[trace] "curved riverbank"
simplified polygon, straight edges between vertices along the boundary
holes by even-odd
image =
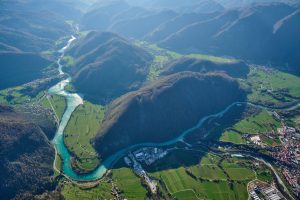
[[[211,118],[217,117],[221,117],[233,107],[243,105],[248,105],[253,106],[258,108],[271,109],[258,105],[253,104],[246,102],[235,102],[228,106],[223,110],[217,113],[213,114],[207,116],[202,118],[195,126],[187,130],[182,133],[177,137],[171,140],[165,142],[159,143],[143,143],[130,146],[119,151],[109,157],[102,163],[93,172],[86,174],[82,175],[77,173],[73,171],[71,164],[71,160],[72,156],[65,145],[64,140],[64,131],[70,119],[73,112],[79,105],[83,104],[83,100],[78,94],[65,91],[65,88],[72,78],[69,75],[68,78],[60,82],[51,88],[49,90],[49,94],[59,95],[65,97],[67,102],[67,107],[64,113],[55,136],[52,142],[53,142],[56,151],[61,157],[63,161],[62,174],[68,178],[73,181],[94,181],[102,178],[109,168],[111,168],[115,161],[121,158],[133,149],[146,146],[157,147],[168,146],[184,140],[184,137],[188,134],[201,127],[205,121]],[[76,38],[73,35],[65,47],[60,50],[61,55],[57,62],[59,67],[58,68],[60,74],[65,74],[62,69],[63,67],[61,61],[64,56],[65,52]]]

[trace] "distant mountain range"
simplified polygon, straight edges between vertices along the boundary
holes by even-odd
[[[299,61],[299,51],[300,43],[296,36],[300,34],[300,28],[298,24],[300,21],[300,14],[298,9],[282,4],[275,4],[271,5],[267,5],[251,7],[239,10],[229,10],[212,19],[188,25],[171,35],[160,41],[159,42],[161,46],[178,51],[187,53],[190,52],[199,52],[218,55],[234,56],[252,62],[265,64],[269,63],[278,66],[291,66],[294,72],[299,71],[298,65]],[[281,25],[277,26],[279,22]]]
[[[123,1],[112,1],[111,3],[99,4],[91,11],[84,15],[82,23],[83,28],[103,30],[116,32],[126,37],[158,43],[159,46],[183,53],[201,53],[235,57],[253,63],[273,65],[295,73],[299,73],[299,54],[300,44],[297,38],[300,32],[299,28],[300,16],[299,8],[298,4],[276,3],[270,3],[255,1],[246,1],[239,5],[248,5],[243,7],[237,6],[229,6],[229,9],[219,9],[212,12],[198,12],[180,13],[175,9],[163,10],[150,9],[142,3],[128,4]],[[136,5],[143,6],[139,10]],[[151,1],[154,6],[156,1]],[[169,6],[168,1],[163,1]],[[175,6],[182,4],[175,4]]]
[[[33,0],[27,1],[16,0],[8,1],[4,0],[0,2],[0,55],[0,74],[2,75],[0,81],[0,89],[4,89],[10,87],[18,86],[46,76],[46,70],[51,65],[54,60],[50,60],[42,56],[42,52],[53,50],[57,48],[55,45],[58,39],[71,33],[72,27],[66,21],[67,16],[62,16],[64,15],[54,8],[58,8],[62,5],[55,4],[54,1],[43,1],[43,7],[40,6],[42,1]],[[63,1],[56,1],[61,3]]]
[[[194,12],[209,13],[219,11],[224,9],[224,7],[216,1],[212,0],[184,0],[186,1],[178,0],[126,0],[127,3],[131,5],[143,7],[147,9],[165,10],[163,9],[173,10],[180,13],[187,13]]]

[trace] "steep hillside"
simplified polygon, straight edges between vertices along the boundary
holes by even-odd
[[[249,71],[249,66],[247,65],[243,62],[238,61],[230,63],[217,63],[210,61],[203,60],[190,58],[182,58],[184,59],[176,60],[170,63],[162,73],[162,75],[166,75],[184,71],[200,72],[204,73],[211,72],[220,71],[224,72],[233,77],[238,78],[246,78],[250,70]]]
[[[115,100],[110,107],[104,120],[102,128],[94,142],[94,146],[98,151],[100,155],[105,157],[123,148],[133,144],[144,142],[160,142],[168,140],[177,136],[185,130],[193,126],[203,117],[209,114],[219,112],[227,106],[234,102],[244,98],[244,94],[237,82],[224,75],[211,74],[205,75],[199,73],[187,72],[182,72],[158,80],[150,85],[146,86],[135,92],[129,93]]]
[[[159,42],[163,40],[173,34],[179,31],[190,24],[191,24],[206,20],[216,17],[216,16],[220,13],[217,12],[208,14],[198,13],[188,13],[182,14],[174,18],[163,23],[157,27],[151,32],[146,35],[145,38],[148,41],[155,42]]]
[[[37,37],[28,33],[17,30],[4,28],[0,30],[0,42],[6,45],[11,47],[16,48],[25,52],[40,52],[47,49],[50,49],[52,46],[51,40]]]
[[[4,17],[0,19],[0,26],[9,29],[17,31],[40,38],[51,40],[56,40],[60,37],[66,35],[71,32],[71,28],[69,24],[68,24],[61,18],[55,14],[48,11],[40,12],[34,12],[14,11],[0,10],[1,15]]]
[[[231,1],[225,0],[214,0],[226,8],[232,8],[241,7],[253,4],[264,3],[278,3],[278,2],[282,3],[291,4],[296,4],[300,2],[297,0],[229,0]]]
[[[43,77],[43,72],[51,63],[50,61],[36,54],[31,53],[9,52],[2,52],[0,55],[0,64],[1,62],[0,71],[1,76],[0,83],[0,89],[21,85],[39,78]]]
[[[148,66],[152,58],[149,54],[142,49],[129,43],[128,41],[112,33],[106,32],[91,32],[84,38],[78,41],[70,50],[68,54],[76,58],[73,67],[69,67],[68,70],[74,78],[73,80],[75,88],[82,93],[97,100],[101,101],[117,97],[140,86],[145,79],[148,73]]]
[[[136,5],[149,9],[159,9],[157,10],[171,9],[177,12],[183,13],[194,12],[208,13],[222,10],[223,6],[215,1],[213,0],[190,0],[186,1],[178,0],[125,0],[131,5]]]
[[[26,1],[18,0],[2,0],[0,8],[0,42],[19,49],[26,52],[39,52],[51,49],[55,47],[55,43],[58,39],[71,33],[72,28],[66,20],[71,20],[72,18],[67,18],[58,11],[63,8],[65,14],[68,15],[68,11],[72,8],[72,4],[67,4],[66,2],[54,0],[52,1],[30,0]],[[76,16],[80,16],[80,12],[78,12]]]
[[[128,20],[121,20],[117,23],[110,27],[110,30],[121,34],[127,37],[140,39],[147,35],[149,33],[156,29],[156,27],[157,27],[166,22],[172,19],[178,15],[178,14],[172,11],[162,11],[160,12],[155,12],[152,14],[142,17],[140,17]]]
[[[66,16],[60,15],[58,9],[62,7],[62,1],[49,1],[31,0],[27,1],[19,0],[4,0],[0,2],[0,75],[0,90],[5,88],[17,86],[30,82],[36,79],[44,77],[45,69],[54,61],[50,61],[44,57],[40,56],[41,52],[49,51],[58,48],[56,45],[57,41],[62,37],[71,33],[72,27],[66,21]],[[64,11],[68,11],[67,7],[72,7],[66,3],[64,3]]]
[[[46,137],[39,127],[27,121],[19,114],[13,111],[13,109],[4,106],[0,106],[0,157],[1,161],[0,166],[1,173],[0,178],[0,191],[1,199],[6,200],[14,198],[19,199],[33,199],[33,195],[44,191],[53,189],[54,185],[50,178],[53,173],[52,165],[54,158],[54,150]]]
[[[81,24],[84,29],[92,29],[112,31],[127,37],[147,39],[154,41],[159,41],[156,37],[162,34],[166,37],[170,35],[171,33],[176,32],[188,25],[206,19],[210,18],[215,15],[213,11],[220,11],[224,9],[217,7],[219,6],[214,7],[214,3],[210,4],[209,2],[214,2],[205,0],[201,1],[195,1],[194,3],[181,1],[177,3],[168,0],[163,2],[159,1],[156,2],[152,1],[131,1],[114,0],[110,1],[101,1],[94,5],[92,10],[86,13],[83,18]],[[158,35],[151,36],[155,33]],[[209,9],[210,6],[214,9]]]
[[[0,52],[20,52],[20,50],[16,48],[0,42]]]
[[[66,20],[75,19],[79,19],[81,15],[81,9],[82,11],[84,5],[84,1],[78,0],[50,0],[52,1],[46,0],[25,0],[27,1],[21,0],[2,0],[1,3],[3,7],[9,10],[18,10],[23,12],[21,13],[30,12],[43,12],[48,11],[52,13],[54,13],[59,16]],[[38,20],[40,19],[35,19]]]
[[[81,24],[84,29],[88,29],[107,30],[107,29],[110,25],[114,23],[114,22],[118,16],[122,16],[122,17],[124,21],[128,17],[130,18],[130,15],[124,18],[123,13],[131,9],[132,8],[128,4],[123,1],[119,0],[115,0],[113,1],[100,1],[96,3],[96,4],[92,6],[93,9],[83,15],[85,16],[82,17]],[[132,12],[133,16],[139,13],[141,12],[137,10],[136,11],[132,10]]]
[[[86,13],[83,17],[81,22],[81,26],[85,29],[94,29],[104,31],[112,31],[127,37],[140,38],[144,37],[155,29],[162,24],[170,20],[179,15],[179,14],[171,10],[149,10],[145,8],[134,5],[128,5],[125,1],[119,0],[113,1],[101,1],[94,5],[92,10]]]
[[[299,12],[293,7],[283,4],[268,4],[266,5],[259,5],[238,9],[230,10],[212,19],[192,24],[171,35],[160,42],[161,46],[178,51],[186,53],[195,52],[199,52],[212,54],[233,56],[254,62],[263,64],[270,63],[276,65],[293,65],[295,71],[297,71],[297,66],[299,62],[299,52],[300,46],[296,36],[299,32],[299,25],[297,28],[295,23],[299,23]],[[274,26],[281,22],[285,22],[283,26],[278,26],[278,31],[274,31]]]

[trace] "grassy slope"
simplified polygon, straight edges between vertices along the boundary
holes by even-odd
[[[0,103],[7,104],[15,105],[18,104],[22,104],[32,99],[28,96],[21,93],[21,90],[24,89],[22,86],[16,86],[18,87],[8,88],[0,91]],[[39,94],[38,96],[40,96]]]
[[[242,138],[241,134],[238,133],[234,131],[230,130],[229,131],[225,131],[222,135],[220,139],[220,141],[226,142],[230,142],[236,144],[245,144],[245,140]]]
[[[121,168],[117,169],[112,169],[112,179],[122,191],[125,198],[132,200],[138,200],[143,199],[146,195],[146,189],[141,185],[140,178],[135,175],[130,169],[126,168]],[[66,200],[87,199],[113,199],[112,195],[110,194],[111,188],[111,183],[102,182],[97,186],[90,189],[81,188],[71,183],[66,183],[63,188],[62,194]]]
[[[265,104],[269,104],[271,103],[276,106],[280,105],[284,102],[291,102],[295,101],[295,98],[300,98],[300,78],[296,76],[276,70],[272,69],[267,69],[261,68],[251,67],[251,70],[245,83],[250,87],[252,91],[248,97],[249,101],[256,103]]]
[[[45,97],[41,99],[40,103],[43,107],[47,108],[52,109],[52,105],[53,106],[55,113],[60,121],[65,111],[66,107],[66,99],[64,97],[57,95],[52,95],[47,98]]]
[[[227,160],[223,161],[221,165],[229,176],[231,180],[237,181],[250,180],[248,181],[255,179],[256,176],[253,170],[250,169],[242,166],[240,164],[237,160],[231,159],[233,160]]]
[[[277,106],[283,105],[285,103],[291,103],[300,98],[300,78],[296,76],[270,68],[254,67],[252,66],[249,74],[246,80],[241,79],[241,84],[245,86],[251,90],[248,96],[248,101],[255,103]],[[161,70],[164,68],[165,64],[173,60],[185,57],[193,58],[211,61],[219,63],[228,63],[236,61],[235,59],[224,58],[210,55],[196,54],[183,55],[158,47],[154,44],[150,44],[146,42],[136,42],[136,44],[142,47],[152,54],[155,58],[151,66],[149,71],[148,80],[153,80],[157,78],[160,74]]]
[[[182,196],[181,192],[186,190],[193,191],[196,198],[207,199],[247,199],[246,184],[241,184],[235,183],[233,188],[235,190],[231,190],[227,182],[222,180],[215,182],[205,181],[201,182],[190,177],[185,171],[183,167],[181,167],[176,169],[164,170],[153,175],[157,177],[162,177],[162,179],[166,185],[170,193],[171,193],[179,198]],[[236,193],[235,188],[239,187],[239,193]],[[241,198],[235,198],[236,195],[240,195]],[[179,196],[176,195],[179,193]],[[191,195],[191,193],[188,194]]]
[[[225,131],[222,135],[220,139],[220,141],[229,142],[236,144],[245,144],[245,140],[242,138],[242,134],[249,134],[264,133],[269,131],[276,130],[281,125],[280,122],[275,119],[268,111],[264,110],[262,110],[262,111],[258,113],[248,117],[238,122],[232,127],[228,130]]]
[[[186,173],[186,169],[181,166],[175,167],[177,164],[184,165],[180,162],[187,162],[180,158],[185,155],[189,159],[190,152],[178,152],[174,153],[174,158],[179,156],[178,161],[174,160],[173,167],[159,170],[148,174],[157,179],[161,179],[166,186],[167,191],[161,191],[166,195],[166,192],[170,193],[179,200],[194,199],[222,199],[226,200],[239,199],[248,199],[247,189],[246,187],[248,182],[256,177],[256,173],[248,167],[253,166],[253,162],[245,159],[235,158],[227,158],[221,162],[221,166],[225,171],[218,167],[221,157],[211,154],[210,153],[200,159],[199,164],[194,164],[186,167],[191,170],[194,175],[201,177],[202,181],[193,178]],[[132,170],[125,167],[119,167],[121,168],[112,169],[112,179],[122,191],[125,198],[134,200],[145,199],[147,190],[141,185],[141,179],[135,175]],[[92,189],[82,189],[68,182],[63,188],[62,193],[66,200],[80,199],[84,198],[91,199],[111,199],[110,194],[111,185],[105,182]],[[260,166],[256,171],[260,180],[272,180],[271,173],[262,166]],[[227,181],[225,172],[229,174],[230,180],[234,182],[231,188]],[[168,160],[168,156],[154,165],[160,165]],[[215,175],[213,170],[206,172],[206,170],[212,167],[215,167]],[[160,189],[164,190],[161,184],[159,184]],[[211,180],[205,180],[202,179],[209,179]]]
[[[201,159],[200,163],[197,165],[190,167],[191,172],[197,177],[207,180],[226,180],[226,176],[223,172],[218,166],[217,163],[220,159],[219,157],[209,154],[207,155]]]
[[[241,121],[234,125],[233,129],[237,130],[243,133],[253,134],[258,133],[262,133],[267,132],[272,130],[276,130],[280,125],[280,122],[276,121],[273,116],[265,110],[263,110],[258,114],[245,119]]]
[[[135,175],[132,171],[131,169],[125,168],[120,168],[118,169],[113,169],[112,171],[113,177],[112,177],[115,182],[116,182],[118,186],[124,193],[125,198],[132,200],[137,200],[144,199],[144,196],[145,198],[147,192],[146,190],[141,184],[140,178]]]
[[[143,41],[139,41],[135,43],[137,44],[137,45],[143,48],[153,55],[154,57],[153,63],[151,64],[148,76],[148,80],[154,80],[159,76],[162,69],[164,68],[165,64],[173,60],[182,58],[184,57],[193,58],[211,61],[219,63],[227,63],[232,62],[237,60],[220,57],[210,55],[198,54],[194,54],[184,55],[171,51],[161,48],[154,44],[151,44]]]
[[[72,115],[70,120],[65,130],[65,143],[70,151],[74,153],[78,159],[76,159],[78,166],[83,169],[90,170],[94,169],[99,163],[99,160],[96,152],[92,146],[90,142],[92,138],[94,138],[100,128],[104,115],[104,108],[101,106],[89,103],[90,102],[85,102],[84,105],[79,106]]]
[[[223,171],[218,167],[218,163],[220,159],[220,157],[208,154],[202,158],[197,165],[193,164],[186,168],[191,171],[193,175],[202,179],[202,181],[195,179],[188,175],[184,167],[182,167],[182,160],[183,159],[179,158],[178,163],[178,167],[168,168],[154,172],[151,174],[158,179],[162,179],[168,191],[179,199],[185,199],[185,195],[187,195],[192,199],[198,199],[196,198],[205,199],[247,199],[247,195],[246,186],[250,175],[244,179],[239,179],[241,183],[234,182],[232,189],[226,181],[226,177]],[[239,167],[241,168],[238,168],[244,171],[249,169],[249,174],[253,175],[254,173],[251,169]],[[161,161],[155,165],[160,165]],[[189,153],[187,151],[187,158]]]
[[[105,182],[101,182],[99,185],[91,189],[87,189],[81,188],[71,183],[68,183],[64,184],[62,191],[62,194],[65,200],[92,199],[112,199],[112,195],[110,194],[111,186],[110,184]]]

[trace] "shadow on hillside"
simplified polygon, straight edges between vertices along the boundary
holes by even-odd
[[[157,161],[149,166],[143,166],[147,172],[155,172],[163,170],[174,169],[181,167],[188,167],[199,164],[201,160],[210,150],[212,146],[208,146],[208,144],[217,144],[222,134],[227,129],[231,127],[242,118],[247,106],[243,104],[243,105],[234,106],[225,114],[221,117],[217,118],[210,118],[206,120],[202,127],[191,132],[185,137],[185,141],[195,146],[192,149],[187,147],[184,143],[180,142],[174,145],[165,148],[177,147],[177,150],[172,150],[162,159]],[[124,159],[120,159],[113,168],[114,169],[122,168],[126,166],[123,160]],[[199,145],[198,142],[200,142],[204,145]],[[207,137],[202,137],[207,134]]]

